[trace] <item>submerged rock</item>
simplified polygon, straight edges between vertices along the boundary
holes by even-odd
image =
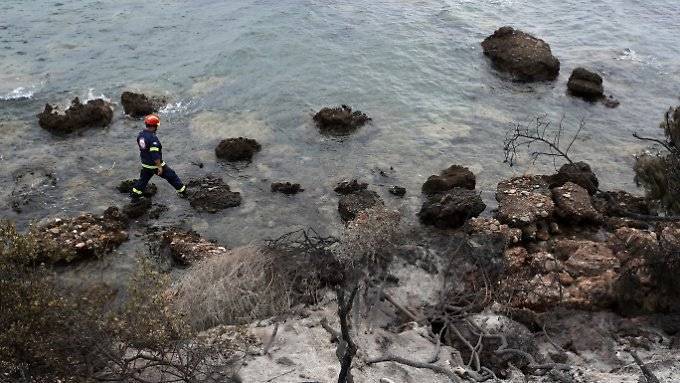
[[[55,187],[57,183],[57,179],[54,173],[46,168],[38,167],[28,167],[14,172],[14,185],[11,193],[9,197],[9,204],[15,212],[20,213],[27,209],[33,209],[45,204],[49,201],[49,197],[48,192]]]
[[[567,86],[569,93],[574,96],[582,98],[589,101],[593,101],[604,98],[603,80],[601,76],[582,67],[574,69],[568,81]]]
[[[127,225],[126,219],[116,207],[110,207],[100,216],[95,216],[91,214],[85,214],[69,219],[51,219],[47,222],[38,226],[37,231],[44,234],[40,240],[58,244],[65,252],[65,258],[53,261],[67,263],[91,257],[99,257],[113,250],[128,239],[128,234],[125,229]]]
[[[156,97],[152,97],[150,98],[143,94],[126,91],[121,94],[121,103],[124,109],[124,113],[132,117],[137,118],[143,117],[150,114],[158,112],[160,108],[168,102],[164,98]]]
[[[80,129],[92,127],[103,127],[107,126],[111,123],[113,116],[113,109],[109,103],[101,99],[91,100],[84,104],[76,97],[72,102],[70,107],[63,113],[59,113],[58,108],[46,103],[44,111],[38,115],[40,127],[55,133],[70,133]]]
[[[191,205],[195,210],[213,213],[228,208],[239,206],[241,203],[241,197],[240,193],[231,191],[230,188],[222,179],[211,176],[207,176],[203,178],[190,180],[187,184],[187,195]]]
[[[123,208],[123,214],[130,219],[135,219],[143,216],[146,212],[150,210],[152,206],[152,202],[150,198],[145,197],[141,197],[130,202]]]
[[[486,207],[478,193],[472,190],[461,188],[455,188],[444,192],[430,195],[423,204],[418,215],[422,223],[435,226],[439,228],[456,228],[460,227],[468,220],[481,214]]]
[[[325,107],[315,114],[313,119],[322,132],[334,134],[348,134],[364,125],[372,119],[360,111],[353,111],[350,107],[343,105],[340,107],[331,108],[329,107]]]
[[[559,75],[560,62],[552,53],[549,45],[544,41],[526,33],[508,26],[504,26],[495,31],[493,35],[486,38],[482,43],[484,54],[490,58],[497,69],[510,73],[520,81],[536,81],[553,80]]]
[[[453,165],[444,170],[438,175],[433,175],[429,177],[422,187],[422,192],[426,194],[433,194],[453,189],[454,188],[463,188],[471,190],[475,190],[476,180],[475,175],[466,167],[457,165]]]
[[[120,184],[115,188],[121,193],[128,194],[132,193],[132,190],[137,180],[135,179],[127,179],[129,180],[124,180],[120,182]],[[144,192],[144,197],[150,197],[154,196],[157,192],[157,186],[153,183],[148,183],[146,189]]]
[[[368,185],[367,183],[360,182],[355,179],[353,180],[344,180],[338,183],[335,188],[334,191],[337,193],[344,195],[367,189]]]
[[[397,185],[393,186],[392,186],[388,189],[389,193],[390,193],[398,197],[403,197],[406,193],[406,188],[399,186],[395,186]]]
[[[222,140],[215,149],[215,153],[217,157],[228,161],[250,161],[255,153],[261,151],[261,145],[256,140],[242,137],[230,138]]]
[[[279,192],[288,195],[293,195],[304,191],[300,184],[296,183],[284,182],[276,182],[271,184],[271,192]]]
[[[342,219],[347,222],[355,219],[360,212],[366,210],[375,206],[384,204],[381,198],[376,192],[368,190],[359,190],[352,193],[346,194],[340,197],[338,204],[338,210]]]

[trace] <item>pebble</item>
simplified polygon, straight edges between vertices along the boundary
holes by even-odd
[[[56,235],[60,233],[60,232],[59,228],[55,228],[57,227],[49,229],[49,232]]]
[[[85,247],[85,243],[84,242],[80,242],[75,245],[75,246],[77,249],[81,249]]]

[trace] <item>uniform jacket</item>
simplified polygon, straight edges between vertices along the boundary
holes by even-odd
[[[145,129],[141,131],[137,137],[137,144],[139,148],[141,161],[143,165],[155,167],[155,161],[158,160],[162,162],[162,146],[158,138],[155,133]]]

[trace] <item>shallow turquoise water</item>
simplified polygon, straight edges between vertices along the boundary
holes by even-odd
[[[242,206],[213,215],[194,213],[161,179],[157,201],[171,207],[159,224],[182,224],[231,246],[252,242],[306,225],[333,232],[341,227],[332,186],[342,177],[358,177],[370,182],[391,207],[401,209],[412,222],[421,202],[419,187],[428,176],[454,163],[472,167],[485,200],[491,205],[497,181],[518,172],[546,170],[551,164],[532,166],[526,163],[512,170],[503,164],[502,140],[509,123],[546,112],[554,121],[565,115],[566,125],[574,127],[582,117],[588,122],[573,156],[591,163],[605,188],[635,189],[631,167],[632,155],[644,146],[630,135],[636,130],[648,135],[659,135],[658,124],[668,106],[680,103],[680,53],[677,49],[680,5],[676,0],[532,1],[323,1],[319,0],[259,1],[78,1],[4,0],[0,7],[0,181],[7,186],[0,193],[5,202],[12,188],[11,173],[29,164],[53,167],[60,181],[52,199],[42,208],[19,215],[2,203],[0,214],[23,225],[47,215],[97,211],[126,200],[113,189],[120,179],[136,177],[138,163],[134,140],[141,123],[123,117],[119,105],[112,126],[60,139],[39,128],[35,116],[46,102],[66,103],[75,96],[83,98],[102,95],[118,103],[121,91],[130,89],[169,96],[172,104],[162,112],[163,124],[160,132],[166,159],[185,180],[211,172],[220,175],[245,198]],[[492,71],[478,44],[497,27],[508,24],[533,33],[549,42],[562,63],[561,76],[553,83],[527,85],[510,82]],[[343,139],[321,136],[311,122],[311,114],[324,105],[347,103],[373,116],[374,123]],[[622,102],[616,110],[566,96],[566,80],[576,65],[590,67],[603,74],[606,92]],[[234,167],[216,162],[213,150],[219,139],[243,135],[258,139],[264,148],[250,165]],[[269,182],[282,180],[301,182],[307,191],[293,198],[269,193]],[[401,201],[388,195],[386,185],[404,185],[410,192]],[[204,169],[191,165],[191,161],[206,163]]]

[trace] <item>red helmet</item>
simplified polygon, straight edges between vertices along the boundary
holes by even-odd
[[[144,120],[145,125],[150,126],[156,126],[160,124],[160,119],[157,115],[153,114],[149,114],[151,115],[147,115]]]

